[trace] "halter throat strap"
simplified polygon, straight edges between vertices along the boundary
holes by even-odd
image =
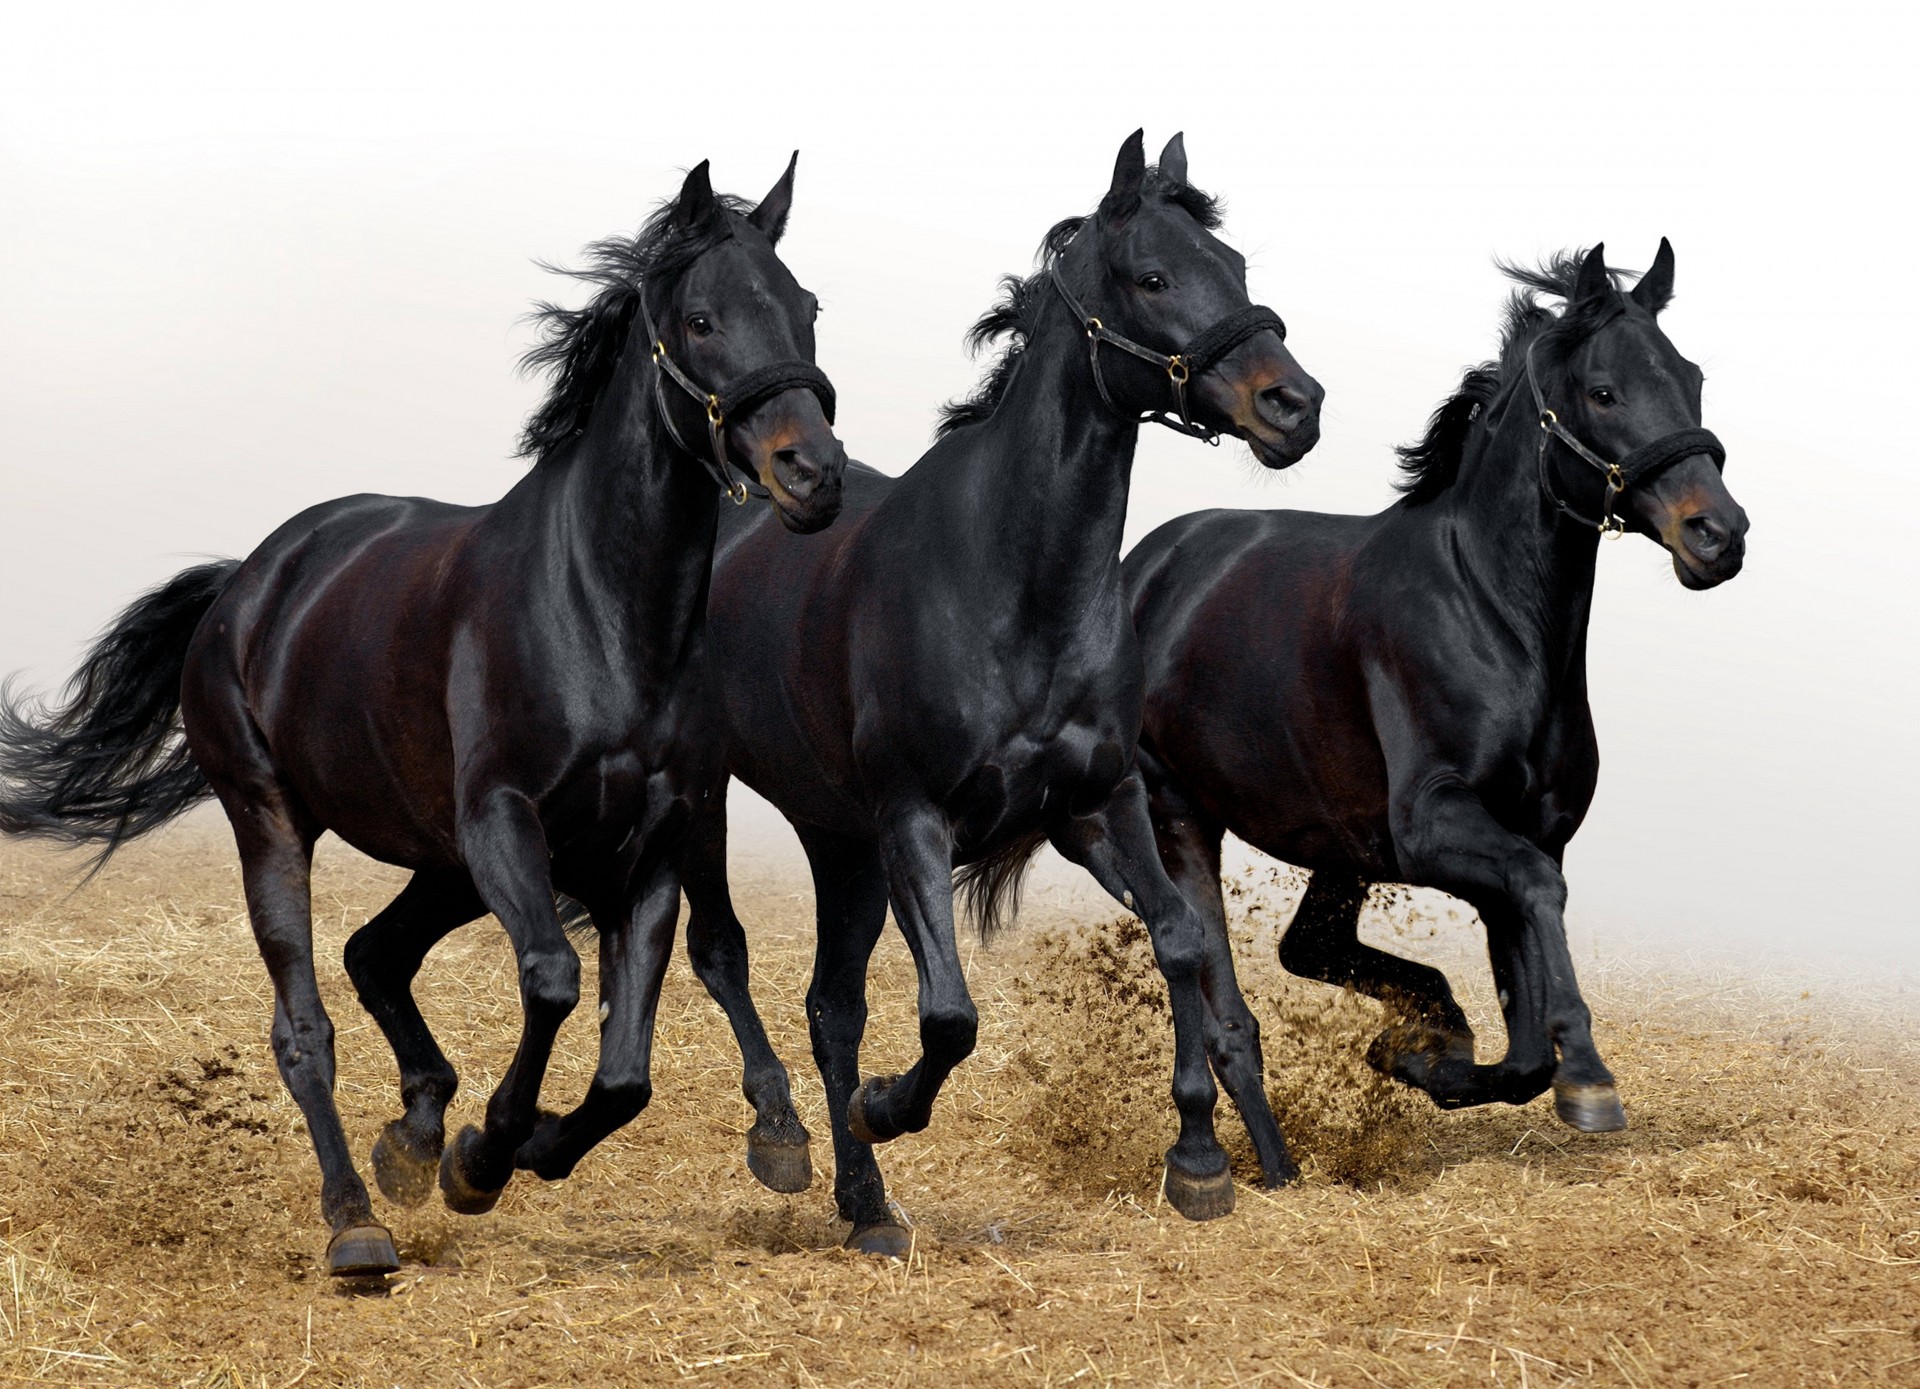
[[[1616,463],[1607,461],[1572,434],[1546,404],[1534,365],[1534,343],[1529,343],[1525,356],[1526,377],[1532,395],[1541,431],[1538,452],[1539,482],[1545,494],[1559,511],[1605,536],[1616,537],[1625,532],[1624,523],[1614,513],[1614,505],[1626,489],[1646,481],[1691,456],[1704,453],[1709,456],[1717,470],[1724,470],[1725,450],[1715,434],[1705,428],[1693,427],[1675,431],[1640,446]],[[1605,477],[1601,516],[1596,520],[1573,509],[1553,489],[1546,465],[1551,444],[1556,440]]]
[[[672,360],[647,308],[642,289],[639,306],[650,344],[650,359],[656,369],[653,386],[657,413],[675,446],[698,459],[726,495],[739,506],[750,496],[765,498],[771,493],[730,458],[726,434],[728,422],[769,398],[789,389],[802,388],[813,391],[829,424],[835,419],[836,395],[830,380],[815,364],[798,359],[776,361],[753,368],[714,393],[703,388]],[[705,454],[689,445],[675,425],[662,382],[670,380],[704,408],[708,429],[708,448]]]
[[[1162,410],[1148,410],[1134,417],[1140,422],[1156,423],[1217,446],[1220,432],[1192,421],[1185,390],[1191,378],[1210,370],[1235,348],[1263,331],[1275,331],[1284,342],[1287,328],[1277,313],[1265,306],[1249,305],[1228,314],[1198,334],[1183,352],[1172,354],[1159,353],[1107,327],[1099,317],[1089,314],[1064,281],[1057,256],[1048,265],[1050,279],[1087,338],[1091,368],[1101,401],[1114,413],[1126,416],[1109,393],[1101,365],[1100,346],[1107,343],[1166,372],[1174,394],[1177,418]]]

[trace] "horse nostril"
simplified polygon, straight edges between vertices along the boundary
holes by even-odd
[[[1309,396],[1289,385],[1283,383],[1267,388],[1260,393],[1261,413],[1277,426],[1289,429],[1299,423],[1313,402]]]
[[[1685,535],[1688,548],[1701,559],[1710,560],[1717,557],[1727,546],[1731,537],[1728,527],[1713,517],[1703,514],[1697,514],[1685,520]]]
[[[776,450],[773,456],[775,466],[793,480],[789,485],[789,491],[796,485],[804,487],[817,482],[820,474],[819,468],[798,449],[789,447]]]

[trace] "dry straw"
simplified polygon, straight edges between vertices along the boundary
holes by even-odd
[[[28,848],[0,850],[0,1382],[202,1386],[607,1384],[721,1379],[733,1384],[1666,1385],[1920,1382],[1920,1134],[1910,1045],[1799,997],[1785,982],[1586,966],[1602,1046],[1619,1075],[1634,1126],[1622,1136],[1582,1137],[1556,1125],[1546,1104],[1448,1115],[1371,1075],[1359,1059],[1378,1019],[1374,1005],[1281,975],[1271,942],[1297,884],[1282,876],[1243,883],[1234,905],[1243,979],[1262,1020],[1274,1098],[1307,1175],[1289,1191],[1241,1190],[1235,1215],[1201,1227],[1182,1222],[1157,1197],[1158,1156],[1172,1137],[1167,1023],[1139,927],[1039,908],[1008,943],[969,962],[983,1021],[980,1051],[955,1077],[928,1134],[894,1143],[881,1156],[917,1243],[904,1264],[844,1256],[825,1183],[794,1199],[760,1190],[745,1172],[736,1058],[723,1018],[681,964],[667,980],[651,1110],[557,1187],[520,1178],[493,1216],[388,1210],[408,1268],[373,1294],[332,1287],[318,1271],[317,1177],[306,1138],[265,1046],[270,997],[244,921],[230,849],[201,823],[136,847],[86,890],[68,896],[68,865]],[[323,851],[315,890],[324,984],[339,1030],[341,1108],[360,1152],[397,1105],[392,1064],[337,968],[343,939],[397,888],[401,876],[335,847]],[[511,957],[497,929],[482,922],[443,946],[421,977],[427,1014],[465,1078],[454,1118],[473,1118],[510,1055],[517,1021]],[[808,902],[797,875],[768,869],[741,875],[760,998],[817,1137],[825,1127],[803,1026]],[[1385,902],[1371,928],[1458,971],[1493,1050],[1475,927],[1425,900]],[[914,1053],[911,966],[891,935],[876,968],[868,1069],[888,1070]],[[565,1031],[548,1101],[563,1104],[587,1083],[594,1027],[586,1005]],[[1251,1173],[1251,1152],[1223,1111],[1239,1172]]]

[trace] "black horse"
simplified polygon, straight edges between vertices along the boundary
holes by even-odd
[[[1228,962],[1218,863],[1223,830],[1312,873],[1311,884],[1279,948],[1288,970],[1382,998],[1395,1013],[1368,1059],[1446,1107],[1531,1100],[1552,1085],[1560,1118],[1586,1132],[1625,1126],[1613,1079],[1597,1053],[1565,940],[1561,857],[1593,797],[1599,760],[1587,695],[1585,649],[1599,538],[1626,528],[1659,540],[1687,588],[1710,588],[1740,571],[1748,521],[1721,481],[1722,447],[1700,424],[1701,371],[1678,354],[1655,320],[1672,295],[1673,257],[1667,243],[1631,293],[1620,293],[1599,249],[1518,271],[1499,359],[1470,371],[1417,445],[1402,450],[1405,497],[1375,517],[1223,510],[1185,516],[1154,531],[1127,558],[1126,575],[1149,688],[1140,753],[1163,860],[1209,923],[1216,958]],[[1359,943],[1355,922],[1371,882],[1436,886],[1471,902],[1483,919],[1510,1045],[1498,1065],[1475,1065],[1472,1033],[1442,974]],[[1536,304],[1531,290],[1565,298],[1559,317]],[[1289,1165],[1285,1151],[1260,1149],[1269,1173]]]
[[[710,632],[724,700],[729,770],[770,799],[793,823],[811,860],[819,930],[807,1012],[833,1124],[838,1209],[853,1225],[848,1247],[886,1254],[906,1249],[870,1145],[927,1126],[939,1086],[975,1044],[976,1016],[955,948],[955,865],[987,929],[1010,902],[1025,864],[1048,838],[1146,919],[1170,988],[1179,1049],[1174,1088],[1182,1135],[1168,1157],[1167,1189],[1176,1206],[1196,1219],[1232,1208],[1232,1185],[1213,1129],[1205,1031],[1251,1039],[1250,1016],[1208,1024],[1198,981],[1204,926],[1160,868],[1133,757],[1144,690],[1117,557],[1142,412],[1199,436],[1239,435],[1269,468],[1291,465],[1316,442],[1320,387],[1291,358],[1278,317],[1247,302],[1243,258],[1216,239],[1217,205],[1189,184],[1179,136],[1149,172],[1138,131],[1121,148],[1110,188],[1093,216],[1062,221],[1045,239],[1038,274],[1005,282],[1006,296],[972,331],[976,345],[1007,334],[1013,341],[973,399],[950,407],[932,450],[898,480],[856,465],[848,470],[845,520],[828,535],[793,538],[747,514],[727,519],[716,551]],[[727,1011],[744,1053],[744,1091],[757,1111],[756,1134],[806,1139],[793,1113],[786,1075],[748,998],[746,942],[726,889],[724,799],[716,797],[697,823],[686,875],[693,967]],[[917,963],[922,1056],[905,1075],[859,1081],[867,965],[890,904]]]
[[[95,647],[61,709],[0,713],[0,829],[101,845],[100,855],[216,793],[235,829],[251,921],[276,991],[273,1045],[283,1078],[305,1115],[319,1159],[332,1274],[378,1274],[399,1266],[389,1232],[374,1221],[334,1103],[333,1031],[313,971],[309,884],[312,845],[329,828],[371,856],[417,870],[409,885],[347,945],[348,972],[398,1057],[406,1115],[386,1127],[372,1154],[382,1191],[408,1205],[426,1199],[436,1170],[448,1206],[469,1214],[490,1208],[517,1165],[556,1178],[648,1103],[652,1019],[679,912],[679,860],[699,791],[721,774],[719,728],[712,716],[702,630],[721,487],[745,497],[730,468],[750,468],[791,530],[814,531],[837,515],[844,454],[831,429],[833,390],[812,362],[815,304],[774,253],[790,208],[793,164],[758,207],[713,194],[704,162],[636,237],[597,242],[580,277],[601,288],[583,310],[540,306],[547,336],[528,358],[557,377],[521,441],[537,464],[499,503],[475,509],[410,498],[355,496],[314,507],[286,523],[247,559],[192,568],[133,605]],[[458,1081],[415,1006],[410,983],[434,940],[491,910],[516,948],[525,1021],[516,1057],[488,1106],[484,1130],[469,1127],[443,1152],[443,1114]],[[556,911],[556,888],[585,906],[600,934],[601,1060],[585,1101],[564,1118],[539,1115],[536,1099],[558,1027],[578,1002],[580,963]]]

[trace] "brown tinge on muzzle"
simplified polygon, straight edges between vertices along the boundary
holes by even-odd
[[[1684,483],[1672,497],[1660,488],[1663,511],[1655,526],[1662,544],[1672,555],[1681,581],[1700,588],[1722,582],[1738,573],[1744,561],[1745,537],[1750,524],[1745,511],[1731,497],[1715,472],[1707,466],[1709,476]]]
[[[820,529],[830,523],[838,513],[846,454],[843,446],[827,422],[817,398],[810,391],[794,389],[767,403],[738,433],[738,443],[754,473],[768,492],[787,527],[804,532]]]
[[[1267,466],[1285,466],[1304,456],[1318,441],[1320,408],[1325,389],[1300,366],[1272,334],[1250,340],[1225,358],[1214,372],[1235,434],[1251,443],[1258,459]]]

